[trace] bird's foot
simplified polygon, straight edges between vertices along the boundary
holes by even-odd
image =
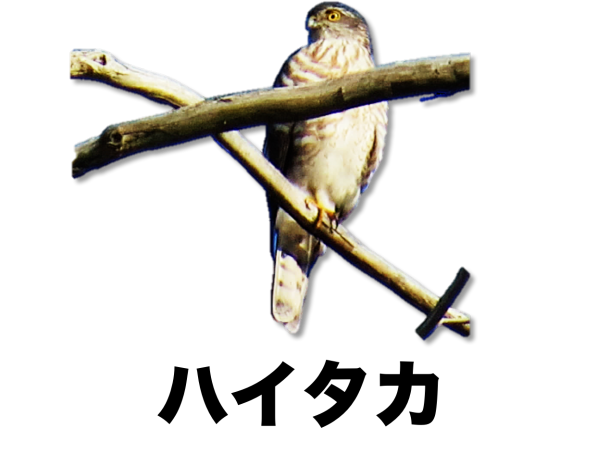
[[[313,204],[317,208],[318,212],[316,221],[315,228],[319,230],[323,222],[324,215],[327,215],[331,222],[331,231],[337,230],[339,223],[336,215],[335,210],[331,210],[318,203],[315,198],[309,196],[306,198],[305,203],[310,210]]]

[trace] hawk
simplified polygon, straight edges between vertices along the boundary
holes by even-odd
[[[264,154],[294,185],[311,195],[307,204],[314,204],[319,210],[319,220],[325,212],[335,224],[342,222],[355,207],[361,194],[366,188],[382,157],[387,127],[387,103],[383,102],[351,109],[321,117],[292,123],[267,125]],[[307,15],[306,28],[309,32],[308,45],[298,50],[287,59],[274,83],[275,87],[299,86],[364,71],[374,67],[373,52],[367,22],[357,11],[341,3],[325,2],[314,7]],[[324,244],[306,231],[268,195],[271,230],[271,250],[274,261],[274,272],[272,290],[272,314],[274,319],[283,323],[292,334],[298,331],[310,272],[317,259],[325,250]]]

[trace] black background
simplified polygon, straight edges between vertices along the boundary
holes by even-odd
[[[77,342],[104,355],[116,354],[131,362],[137,354],[179,360],[239,358],[248,352],[262,354],[264,363],[323,356],[327,364],[363,364],[415,354],[434,354],[433,348],[449,348],[452,358],[458,358],[473,341],[441,328],[424,343],[413,332],[424,315],[329,250],[313,269],[303,325],[297,336],[288,335],[270,316],[271,265],[265,193],[246,171],[210,139],[204,139],[129,157],[75,180],[69,179],[70,227],[72,292],[78,319]],[[388,142],[384,162],[354,214],[343,224],[368,246],[439,295],[444,291],[462,264],[473,274],[455,306],[474,314],[475,255],[481,245],[473,231],[480,203],[474,203],[469,190],[484,172],[470,145],[475,128],[471,90],[452,97],[423,103],[415,99],[391,101]],[[128,30],[94,38],[97,44],[123,61],[176,78],[206,96],[269,85],[286,57],[305,42],[303,18],[314,2],[294,2],[290,5],[278,4],[273,12],[267,7],[236,6],[228,12],[209,8],[199,17],[189,16],[182,25],[154,25],[142,22]],[[367,18],[372,31],[377,62],[472,50],[469,38],[454,27],[455,13],[421,10],[391,12],[372,2],[354,4]],[[91,81],[69,81],[69,136],[71,144],[100,133],[106,125],[168,109],[142,97]],[[265,129],[261,127],[242,131],[261,148]]]

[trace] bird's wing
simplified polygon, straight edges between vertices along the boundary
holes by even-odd
[[[375,132],[372,146],[364,166],[362,172],[359,182],[360,184],[361,192],[364,192],[368,186],[373,175],[382,159],[387,131],[387,114],[388,106],[387,102],[370,105],[370,116],[375,125]]]
[[[291,148],[294,123],[284,123],[282,124],[268,124],[266,127],[266,135],[263,152],[270,162],[284,175],[286,170],[290,165],[291,155]],[[269,210],[270,224],[270,242],[272,255],[275,259],[275,234],[274,236],[275,223],[279,205],[271,194],[267,192],[267,201]],[[285,85],[282,80],[284,73],[287,69],[289,62],[295,53],[293,53],[284,64],[277,77],[274,83],[274,87],[284,87]]]

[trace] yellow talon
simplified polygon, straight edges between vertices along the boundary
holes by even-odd
[[[314,198],[310,196],[306,198],[305,203],[308,208],[311,208],[311,205],[314,205],[318,209],[317,219],[315,224],[315,228],[319,229],[323,222],[323,217],[325,213],[328,216],[331,222],[331,230],[337,229],[338,223],[334,210],[330,210],[319,204]],[[333,227],[335,223],[335,228]]]

